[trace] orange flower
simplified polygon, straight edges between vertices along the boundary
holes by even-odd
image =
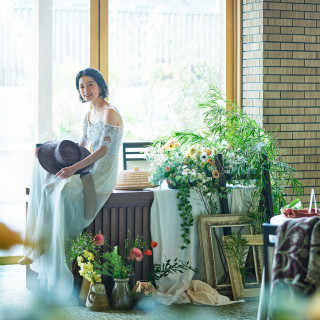
[[[204,152],[208,155],[206,156],[210,156],[212,154],[212,150],[209,148],[203,148],[203,152]]]
[[[170,167],[166,167],[165,170],[166,172],[170,172],[171,168]]]
[[[156,248],[158,244],[158,243],[154,241],[151,242],[151,247],[154,248]]]
[[[213,159],[209,159],[208,158],[207,163],[211,165],[215,165],[215,161],[214,163]]]
[[[219,176],[219,172],[217,170],[213,170],[212,173],[212,177],[214,178],[218,178]]]
[[[151,256],[152,255],[152,251],[149,249],[148,249],[144,251],[144,254],[148,256]]]

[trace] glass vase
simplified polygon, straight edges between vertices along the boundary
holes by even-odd
[[[112,291],[111,300],[111,304],[112,308],[119,310],[124,310],[131,309],[133,305],[132,301],[131,292],[129,286],[129,278],[124,278],[126,279],[114,279],[114,286]]]

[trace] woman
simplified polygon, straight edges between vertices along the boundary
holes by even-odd
[[[41,286],[64,297],[71,294],[73,286],[73,277],[65,257],[65,244],[68,239],[77,235],[92,222],[96,215],[110,195],[116,183],[118,168],[118,155],[123,134],[123,121],[117,109],[105,100],[108,95],[108,88],[102,75],[99,71],[92,68],[88,68],[79,72],[76,78],[76,86],[82,102],[90,102],[93,108],[85,116],[83,123],[83,134],[79,144],[84,147],[89,148],[91,143],[92,153],[82,160],[70,166],[63,168],[54,175],[47,172],[36,161],[31,189],[27,220],[26,239],[33,244],[32,248],[25,248],[25,256],[18,262],[23,265],[31,264],[31,269],[38,273]],[[91,171],[96,193],[96,209],[91,218],[85,217],[84,212],[84,197],[82,183],[80,177],[76,172],[93,164]],[[35,152],[38,157],[39,147]]]

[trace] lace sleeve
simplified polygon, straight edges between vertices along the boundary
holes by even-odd
[[[83,124],[82,127],[82,134],[79,144],[81,145],[85,144],[89,142],[88,138],[87,133],[88,124]]]
[[[101,147],[102,146],[109,148],[119,128],[108,125],[105,125],[103,132],[101,137],[99,146]]]

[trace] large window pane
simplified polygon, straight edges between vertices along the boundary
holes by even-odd
[[[192,0],[178,1],[133,0],[129,2],[124,0],[109,0],[109,73],[110,101],[119,107],[125,119],[126,131],[126,140],[150,140],[173,129],[179,129],[187,127],[196,128],[199,124],[199,117],[195,107],[197,100],[207,88],[208,83],[215,83],[225,92],[225,0],[205,1]]]

